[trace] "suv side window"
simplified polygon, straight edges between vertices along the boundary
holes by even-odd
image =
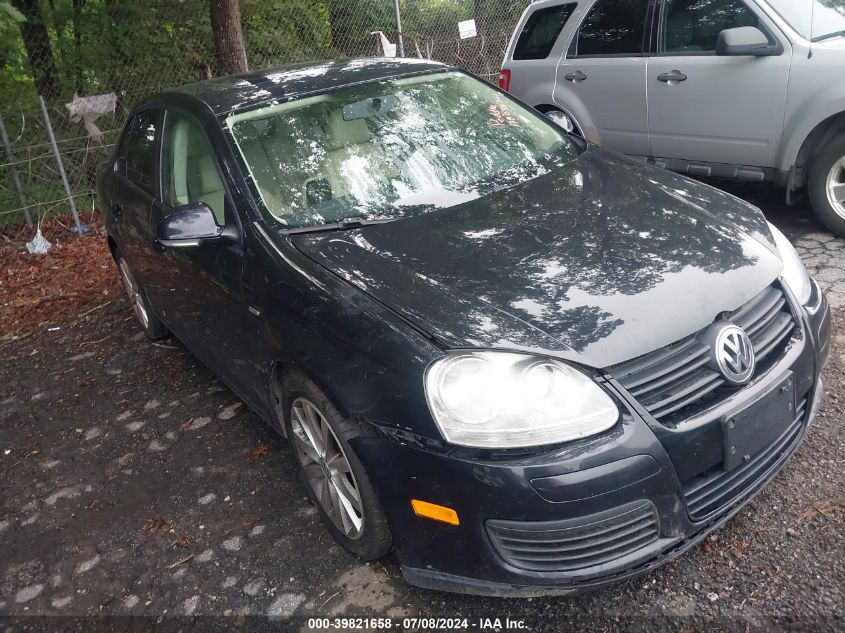
[[[513,60],[544,59],[548,57],[564,26],[573,12],[575,7],[574,2],[557,6],[540,9],[530,15],[521,32],[515,46],[513,56]]]
[[[759,20],[752,10],[741,0],[667,0],[664,7],[661,51],[673,53],[715,52],[718,35],[723,30],[737,27],[750,26],[759,27]]]
[[[204,132],[194,120],[174,110],[167,110],[163,137],[162,174],[163,203],[172,208],[200,202],[207,204],[213,212],[218,225],[223,226],[225,222],[226,195],[224,185],[211,147]]]
[[[576,52],[578,56],[605,55],[640,55],[643,51],[646,16],[649,0],[598,0],[589,11],[581,25],[577,37]]]
[[[129,133],[129,138],[126,150],[126,174],[128,179],[135,183],[149,193],[154,194],[155,182],[156,148],[156,141],[159,118],[159,110],[148,110],[140,113],[133,119]]]

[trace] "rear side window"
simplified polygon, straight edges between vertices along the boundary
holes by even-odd
[[[598,0],[589,11],[579,30],[577,41],[577,56],[602,55],[637,55],[642,53],[648,0]]]
[[[140,112],[132,121],[126,153],[126,170],[127,178],[141,187],[149,193],[153,193],[155,184],[156,146],[156,140],[159,117],[159,112],[154,110]]]
[[[516,43],[513,55],[513,60],[544,59],[548,57],[564,26],[576,7],[574,3],[562,5],[540,9],[531,14],[525,24]]]

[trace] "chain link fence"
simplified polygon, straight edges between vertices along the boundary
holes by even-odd
[[[30,26],[0,65],[0,118],[6,133],[0,168],[0,227],[32,219],[35,223],[50,213],[69,210],[73,200],[84,225],[87,214],[94,212],[96,169],[110,154],[128,114],[140,99],[162,89],[215,76],[221,60],[215,59],[208,0],[173,0],[84,2],[80,0],[50,1],[51,12],[39,14],[35,27]],[[528,0],[398,0],[401,33],[397,28],[397,4],[392,0],[241,0],[242,28],[250,70],[328,58],[384,55],[379,31],[406,57],[422,57],[460,66],[489,81],[495,81],[510,35]],[[458,22],[474,19],[476,35],[461,38]],[[99,115],[78,116],[91,111],[106,110]],[[32,3],[43,12],[49,3]],[[61,176],[62,165],[67,176],[67,189]],[[56,159],[50,127],[61,164]],[[75,96],[89,99],[73,104]]]

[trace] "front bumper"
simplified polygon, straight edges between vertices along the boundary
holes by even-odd
[[[404,576],[409,583],[427,588],[495,596],[534,596],[566,593],[600,586],[651,570],[689,549],[734,515],[774,477],[796,450],[821,402],[823,390],[819,375],[829,352],[830,312],[825,298],[813,316],[801,312],[801,323],[781,360],[765,375],[709,411],[706,421],[667,431],[647,415],[621,387],[610,381],[623,414],[620,422],[608,432],[537,455],[479,454],[457,450],[440,452],[387,438],[359,438],[355,446],[388,513]],[[788,385],[792,393],[793,422],[768,445],[741,465],[729,471],[722,469],[721,420],[767,397],[772,388]],[[415,516],[410,503],[412,497],[456,509],[461,523],[456,527]],[[713,437],[717,425],[720,441],[702,445],[702,438]],[[692,474],[684,458],[685,450],[697,467]]]

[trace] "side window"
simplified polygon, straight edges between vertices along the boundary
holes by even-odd
[[[662,52],[714,52],[719,33],[725,29],[746,26],[759,26],[759,18],[740,0],[667,0],[664,10],[661,48]]]
[[[203,130],[191,119],[175,111],[168,110],[166,116],[163,143],[162,176],[163,202],[172,208],[199,202],[207,204],[212,210],[219,225],[225,225],[225,191],[212,150]]]
[[[126,174],[129,179],[150,193],[154,193],[155,182],[156,146],[156,138],[159,116],[159,112],[154,110],[140,112],[133,121],[129,133],[129,138],[126,150]]]
[[[513,60],[544,59],[548,57],[564,26],[574,10],[575,4],[571,3],[537,10],[529,16],[520,34],[515,46],[513,56]]]
[[[577,41],[577,55],[637,55],[642,53],[648,0],[598,0],[589,11],[579,30]]]

